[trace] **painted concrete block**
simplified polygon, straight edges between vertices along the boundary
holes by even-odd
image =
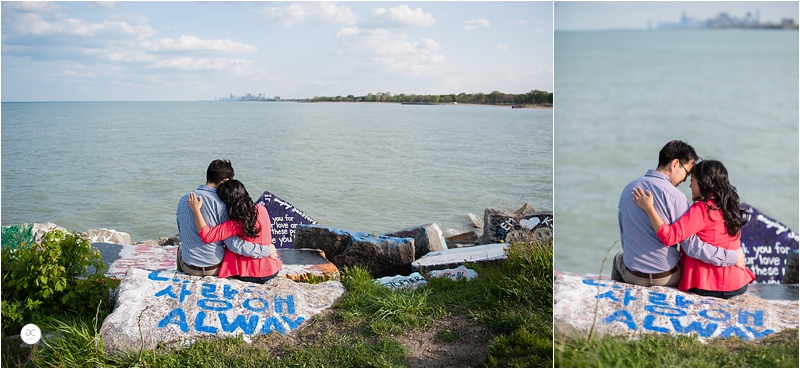
[[[478,277],[477,272],[462,265],[456,268],[437,270],[433,270],[427,273],[428,276],[432,278],[438,277],[443,278],[448,278],[455,281],[462,279],[470,280]]]
[[[315,249],[277,249],[279,257],[283,263],[283,267],[278,275],[300,282],[308,281],[312,279],[325,281],[328,280],[338,280],[340,275],[338,268],[335,265],[325,258],[325,254],[321,250]]]
[[[385,236],[396,237],[409,237],[414,239],[415,255],[415,259],[417,259],[432,251],[447,250],[447,245],[440,227],[434,223],[423,225],[424,226],[413,227],[390,233],[384,234]]]
[[[199,338],[214,337],[266,335],[275,332],[285,335],[291,333],[315,315],[329,308],[346,290],[339,281],[331,281],[314,284],[295,282],[286,278],[276,278],[263,285],[213,277],[196,277],[173,271],[151,271],[132,267],[119,285],[117,302],[113,312],[104,320],[100,332],[107,353],[114,355],[127,351],[152,350],[160,343],[170,347],[191,343]]]
[[[374,235],[368,233],[351,231],[314,225],[298,225],[294,248],[314,248],[322,250],[328,259],[339,268],[355,266],[362,266],[375,278],[398,275],[407,275],[411,273],[411,263],[414,259],[415,251],[414,239]]]
[[[507,243],[526,239],[528,236],[532,236],[542,241],[552,239],[553,225],[553,215],[552,211],[513,213],[508,213],[504,211],[492,208],[486,208],[484,214],[484,229],[482,237],[482,243],[486,244],[503,242]],[[523,206],[519,211],[532,211],[532,208]]]
[[[581,276],[569,273],[557,272],[554,285],[554,325],[556,334],[587,336],[594,325],[594,336],[613,335],[632,337],[647,333],[657,333],[671,335],[695,335],[702,341],[715,337],[738,337],[747,341],[760,339],[785,329],[798,328],[798,301],[785,301],[767,300],[752,294],[747,294],[726,300],[686,293],[667,287],[644,287],[600,279],[595,276]]]
[[[270,215],[272,232],[273,245],[277,248],[282,249],[290,249],[294,247],[296,228],[301,224],[316,224],[318,223],[309,216],[289,203],[279,198],[268,191],[264,191],[262,195],[255,203],[264,205]]]
[[[420,286],[427,284],[427,280],[418,272],[414,272],[407,276],[403,276],[399,275],[395,276],[389,276],[376,279],[375,282],[387,287],[391,289],[396,289],[403,288],[414,289]]]
[[[125,232],[119,232],[114,230],[110,230],[105,228],[98,229],[91,229],[86,231],[81,234],[92,242],[98,242],[118,244],[128,245],[132,244],[130,235]]]
[[[743,202],[741,208],[747,210],[751,215],[750,220],[742,227],[741,234],[742,248],[746,257],[746,264],[755,275],[758,283],[780,283],[786,271],[787,261],[791,252],[797,252],[800,241],[800,236],[780,222],[764,214],[757,209]]]
[[[66,231],[66,229],[48,221],[47,223],[26,223],[15,225],[2,227],[2,248],[11,248],[15,249],[21,247],[26,247],[33,244],[41,242],[43,234],[51,230],[56,229]]]
[[[444,250],[431,252],[412,263],[412,270],[424,273],[433,270],[439,270],[458,267],[466,261],[473,262],[484,262],[504,260],[506,257],[506,252],[505,248],[508,244],[490,244],[470,247]]]

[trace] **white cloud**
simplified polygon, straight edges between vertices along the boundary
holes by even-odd
[[[469,20],[465,21],[462,27],[465,30],[472,30],[476,29],[480,27],[489,28],[490,26],[490,21],[486,19],[482,19]]]
[[[19,1],[7,2],[3,1],[2,4],[4,11],[11,10],[16,10],[26,12],[53,13],[57,12],[65,8],[64,6],[57,4],[53,2],[43,1]]]
[[[496,48],[503,51],[507,51],[508,49],[508,45],[504,44],[495,44]]]
[[[148,37],[156,34],[156,31],[146,25],[132,25],[122,21],[105,21],[101,23],[89,23],[81,19],[69,18],[62,18],[51,21],[44,19],[40,13],[22,13],[15,16],[9,17],[3,19],[4,26],[9,27],[3,31],[5,32],[22,35],[34,35],[38,36],[53,35],[82,36],[132,36],[138,38]]]
[[[513,25],[526,25],[527,23],[527,21],[523,20],[518,20],[514,22]]]
[[[234,67],[240,67],[249,65],[249,60],[237,59],[193,59],[189,57],[175,57],[159,61],[154,64],[155,67],[169,68],[173,68],[185,70],[199,70],[203,69],[218,70],[225,70]]]
[[[340,6],[330,3],[296,3],[281,7],[265,7],[259,10],[258,14],[263,18],[269,21],[276,21],[285,26],[305,21],[338,24],[354,25],[357,21],[357,15],[346,6]]]
[[[343,49],[341,54],[346,55],[366,58],[375,62],[382,67],[387,70],[414,75],[430,72],[445,62],[445,56],[434,53],[442,46],[437,42],[428,38],[424,38],[417,42],[410,42],[405,35],[397,36],[384,29],[363,29],[356,27],[345,27],[338,32],[336,37]]]
[[[435,24],[435,19],[431,13],[426,13],[420,8],[412,9],[406,5],[402,5],[392,8],[377,8],[372,10],[372,15],[363,23],[367,26],[386,27],[412,27],[416,26],[421,27],[431,26]]]
[[[257,47],[255,46],[225,39],[208,40],[189,35],[181,35],[178,39],[166,38],[160,39],[153,42],[143,42],[142,45],[146,49],[154,51],[164,51],[168,50],[175,51],[205,51],[225,54],[232,53],[248,53],[257,51]]]

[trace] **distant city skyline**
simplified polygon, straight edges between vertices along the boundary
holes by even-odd
[[[552,2],[148,2],[2,2],[2,101],[179,101],[212,100],[216,97],[262,93],[287,99],[385,92],[411,94],[489,93],[495,90],[516,95],[534,90],[553,91]]]
[[[690,1],[656,2],[645,1],[637,2],[586,2],[556,1],[554,7],[554,27],[556,31],[567,30],[602,30],[625,29],[647,29],[649,23],[652,29],[661,24],[675,23],[680,22],[683,13],[688,17],[704,20],[718,17],[719,13],[726,13],[731,16],[743,19],[749,11],[752,14],[759,13],[760,22],[780,24],[784,18],[792,18],[796,24],[798,20],[798,1],[746,1],[742,2],[720,1],[694,2]]]

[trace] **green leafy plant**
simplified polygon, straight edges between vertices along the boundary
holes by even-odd
[[[75,233],[58,230],[51,230],[43,235],[41,242],[15,248],[2,248],[2,312],[3,334],[16,334],[24,324],[35,322],[43,316],[71,314],[94,316],[101,304],[108,305],[108,299],[111,289],[115,288],[119,282],[102,274],[105,268],[98,250],[91,247],[91,241]],[[92,267],[95,273],[89,274]]]

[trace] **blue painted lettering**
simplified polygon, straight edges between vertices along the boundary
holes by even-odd
[[[291,315],[295,314],[294,295],[289,295],[285,297],[287,298],[283,298],[276,296],[273,302],[274,308],[276,313],[284,313],[283,305],[285,305],[287,309],[287,314],[291,314]]]
[[[234,289],[229,285],[225,284],[223,290],[223,295],[225,299],[233,299],[234,295],[239,292],[238,290]]]
[[[745,329],[752,333],[755,339],[759,339],[764,337],[769,334],[774,333],[774,331],[770,329],[766,329],[762,331],[759,331],[748,326],[745,327]]]
[[[758,310],[754,312],[749,312],[741,309],[738,313],[738,318],[737,320],[739,324],[745,325],[749,325],[749,318],[752,317],[753,319],[753,324],[751,325],[758,326],[763,326],[763,310]]]
[[[597,280],[587,278],[581,281],[585,284],[587,285],[594,286],[606,287],[610,284],[602,283]],[[615,284],[610,287],[615,288],[619,289],[622,287]]]
[[[218,330],[216,327],[210,326],[205,325],[204,321],[206,317],[206,312],[200,311],[196,317],[195,322],[195,330],[201,332],[216,334]]]
[[[177,296],[172,290],[172,286],[170,285],[155,294],[155,297],[158,297],[166,295],[172,298],[177,298]]]
[[[254,312],[261,312],[266,311],[269,307],[269,305],[267,301],[261,298],[255,297],[257,298],[252,298],[248,299],[243,302],[243,306],[244,308]],[[259,301],[261,306],[260,308],[259,308],[252,306],[251,300],[252,301]]]
[[[633,320],[632,315],[628,311],[624,310],[617,310],[605,319],[605,323],[609,324],[614,322],[619,321],[627,325],[630,330],[636,330],[636,325]]]
[[[215,291],[217,286],[213,284],[207,283],[203,283],[202,286],[201,295],[206,298],[211,299],[218,299],[219,297],[213,292]]]
[[[730,337],[734,334],[747,341],[749,338],[746,333],[736,326],[729,326],[725,328],[725,329],[720,335],[721,338],[725,338]]]
[[[648,299],[649,303],[657,305],[668,306],[670,305],[666,302],[667,295],[663,293],[660,293],[651,291],[650,290]]]
[[[656,317],[652,315],[647,315],[644,320],[643,325],[644,329],[657,332],[664,333],[669,333],[669,329],[668,328],[655,326],[655,319]]]
[[[160,277],[159,275],[161,271],[159,270],[155,270],[157,271],[152,271],[152,272],[148,274],[148,279],[156,281],[166,281],[169,279],[166,277]]]
[[[182,308],[176,308],[168,313],[158,324],[158,328],[163,328],[170,324],[175,324],[179,326],[182,332],[188,332],[188,325],[186,321],[186,316]]]
[[[223,313],[218,313],[218,314],[223,331],[230,333],[234,332],[237,328],[241,328],[244,333],[249,335],[254,333],[258,323],[259,317],[256,315],[251,316],[247,319],[242,315],[237,315],[232,323],[229,323],[227,315]]]
[[[672,307],[668,306],[652,305],[648,305],[644,308],[649,312],[655,314],[672,317],[677,317],[684,316],[687,314],[685,311]]]
[[[197,301],[197,305],[202,308],[214,311],[225,311],[233,308],[233,304],[227,301],[219,299],[204,299]]]
[[[282,320],[287,323],[288,327],[289,325],[289,330],[291,331],[295,329],[301,324],[304,322],[305,318],[301,316],[293,320],[285,316],[281,316]]]
[[[730,320],[731,316],[725,311],[717,309],[712,309],[714,310],[703,310],[698,313],[700,316],[710,320],[720,322],[724,322]],[[721,313],[721,316],[713,316],[718,314],[709,315],[710,312],[716,312]]]
[[[274,331],[277,331],[285,335],[286,331],[283,325],[278,318],[273,316],[266,319],[260,331],[261,334],[268,334]]]
[[[694,302],[685,298],[685,296],[681,295],[676,295],[675,298],[675,305],[680,308],[681,308],[685,309],[690,307],[688,306],[694,304]]]
[[[709,322],[705,327],[699,322],[691,322],[688,326],[684,327],[678,318],[670,318],[675,332],[688,334],[693,331],[702,337],[706,338],[711,337],[718,327],[717,323]]]

